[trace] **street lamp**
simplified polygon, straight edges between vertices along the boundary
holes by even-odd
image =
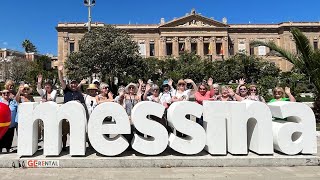
[[[88,28],[88,32],[92,31],[91,30],[91,19],[92,21],[91,14],[91,7],[95,6],[95,0],[84,0],[84,5],[88,7],[88,25],[87,23]]]

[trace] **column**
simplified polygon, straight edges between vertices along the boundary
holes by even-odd
[[[228,44],[228,37],[223,37],[222,42],[223,50],[223,54],[225,59],[229,57]]]
[[[159,39],[155,39],[154,42],[155,53],[155,57],[159,57],[158,58],[160,57],[159,53],[160,47],[159,42],[161,41]]]
[[[166,37],[161,37],[160,40],[159,55],[160,59],[161,58],[166,56]]]
[[[150,40],[148,39],[145,40],[146,52],[146,58],[150,57]]]
[[[216,53],[216,46],[215,37],[211,37],[209,41],[210,43],[211,53],[210,54],[212,55],[212,59],[215,59]]]
[[[245,40],[246,52],[247,55],[250,55],[250,41],[247,37]]]
[[[77,37],[74,38],[74,44],[75,42],[74,47],[75,52],[79,52],[79,38]]]
[[[203,37],[199,37],[197,40],[197,55],[202,56],[200,57],[204,57],[204,48]]]
[[[174,37],[172,40],[172,52],[173,50],[172,54],[173,52],[173,57],[178,57],[179,55],[179,48],[178,37]]]
[[[191,37],[187,37],[185,40],[185,52],[186,50],[189,54],[191,51]]]

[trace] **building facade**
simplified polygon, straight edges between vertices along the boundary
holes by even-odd
[[[320,31],[320,22],[285,22],[277,24],[228,24],[226,17],[220,21],[200,15],[194,10],[180,18],[175,18],[167,23],[162,17],[159,24],[113,25],[117,28],[127,31],[139,45],[139,51],[142,57],[155,57],[160,59],[169,56],[178,57],[182,51],[193,52],[203,57],[208,57],[213,60],[220,60],[225,59],[238,53],[243,53],[260,56],[269,61],[274,63],[283,71],[288,71],[292,68],[292,64],[279,57],[275,56],[268,48],[263,46],[257,47],[250,47],[250,42],[256,40],[268,42],[272,41],[279,46],[293,52],[297,52],[294,40],[290,32],[290,28],[295,27],[299,28],[309,39],[315,49],[319,49]],[[87,30],[84,23],[59,23],[56,29],[58,33],[58,60],[54,65],[62,64],[67,60],[68,56],[71,52],[79,50],[79,42]],[[93,23],[92,28],[104,26],[104,23]]]

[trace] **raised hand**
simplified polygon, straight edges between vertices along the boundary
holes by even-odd
[[[79,83],[81,84],[85,84],[86,82],[86,80],[84,79]]]
[[[59,65],[58,68],[59,71],[63,71],[64,68],[63,65]]]
[[[108,91],[108,95],[109,99],[111,97],[113,97],[113,93],[110,91],[109,93]]]
[[[239,85],[244,85],[245,83],[245,79],[241,78],[240,80],[239,78]]]
[[[190,79],[185,79],[183,80],[187,83],[192,83],[194,81]]]
[[[38,77],[38,83],[41,83],[43,78],[42,74],[39,74]]]
[[[208,85],[211,86],[213,85],[213,79],[210,77],[207,82]]]
[[[24,89],[24,85],[20,85],[19,88],[19,92],[21,93]]]
[[[228,92],[230,96],[234,96],[235,95],[234,90],[230,87],[228,87]]]
[[[150,84],[147,84],[146,87],[146,92],[148,92],[152,89],[151,88]]]
[[[139,79],[138,82],[140,86],[143,84],[143,80],[141,79]]]
[[[170,78],[168,81],[168,85],[171,86],[172,86],[173,82],[174,81]]]
[[[125,91],[123,90],[119,92],[119,96],[122,97],[124,95]]]
[[[291,94],[291,91],[289,87],[285,87],[285,92],[288,96],[289,95]]]

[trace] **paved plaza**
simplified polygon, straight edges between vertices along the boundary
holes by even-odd
[[[279,179],[320,180],[320,166],[305,166],[303,167],[226,167],[222,168],[218,167],[200,167],[196,168],[192,167],[188,168],[93,168],[89,169],[77,168],[51,169],[0,169],[0,179],[4,180],[9,179],[30,179],[34,180],[53,179],[235,179],[239,180],[256,179],[270,179],[275,180]]]

